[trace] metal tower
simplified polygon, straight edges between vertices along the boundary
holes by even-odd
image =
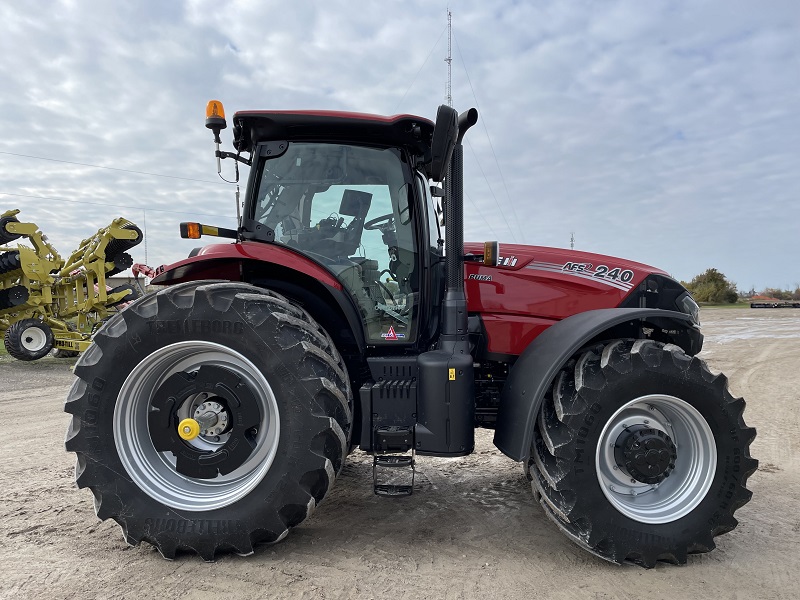
[[[452,101],[451,74],[452,54],[452,17],[451,12],[448,7],[447,11],[448,25],[448,54],[444,61],[448,64],[448,74],[446,88],[446,99],[447,105],[452,107],[453,102]]]

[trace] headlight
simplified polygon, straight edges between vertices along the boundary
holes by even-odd
[[[700,326],[700,307],[694,300],[690,294],[686,292],[675,301],[681,311],[691,316],[696,325]]]

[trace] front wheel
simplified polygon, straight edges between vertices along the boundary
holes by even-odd
[[[753,495],[744,485],[758,465],[748,452],[756,431],[743,422],[744,400],[730,395],[725,375],[713,375],[701,359],[688,356],[677,346],[646,340],[618,340],[587,350],[561,371],[542,407],[535,430],[528,467],[534,491],[549,516],[569,538],[600,557],[616,562],[628,561],[650,568],[659,560],[685,564],[688,553],[705,552],[715,548],[714,537],[732,530],[738,524],[732,514]]]
[[[75,366],[76,377],[64,409],[73,415],[66,442],[67,450],[77,453],[76,478],[78,486],[92,489],[98,518],[112,518],[120,525],[128,543],[150,542],[168,559],[179,550],[195,551],[208,561],[220,550],[249,555],[255,543],[281,541],[289,529],[307,518],[330,489],[347,453],[352,422],[351,393],[344,364],[326,332],[303,310],[279,295],[243,284],[195,282],[172,287],[137,300],[105,324]]]

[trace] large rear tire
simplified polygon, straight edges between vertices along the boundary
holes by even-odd
[[[757,469],[757,461],[751,458],[748,450],[756,431],[743,423],[744,399],[731,396],[725,375],[713,375],[700,358],[687,356],[679,347],[647,340],[617,340],[588,350],[569,363],[557,377],[539,415],[527,467],[533,488],[548,516],[578,545],[614,563],[627,561],[649,568],[661,560],[682,565],[690,553],[708,552],[715,547],[713,537],[733,530],[738,523],[732,514],[752,498],[745,486],[747,478]]]
[[[173,558],[178,550],[195,551],[208,561],[221,551],[250,554],[255,543],[281,541],[290,528],[305,520],[330,489],[346,457],[352,422],[352,397],[345,366],[326,332],[303,310],[275,293],[239,283],[194,282],[174,286],[137,300],[105,324],[75,366],[76,377],[64,409],[73,416],[66,438],[66,449],[77,453],[76,478],[78,487],[92,489],[98,518],[116,520],[130,545],[149,541],[167,558]],[[188,441],[180,436],[177,424],[196,416],[205,428]],[[200,420],[213,412],[216,424],[210,425]]]

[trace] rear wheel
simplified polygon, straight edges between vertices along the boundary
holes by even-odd
[[[37,319],[24,319],[12,324],[6,331],[4,337],[5,348],[10,355],[18,360],[27,361],[37,360],[47,355],[53,347],[53,332],[47,324]]]
[[[715,546],[713,537],[732,530],[738,524],[732,514],[753,495],[744,485],[758,464],[749,454],[749,446],[755,436],[755,429],[747,427],[742,418],[745,402],[730,395],[725,375],[713,375],[699,358],[687,356],[679,347],[647,340],[617,340],[582,353],[559,374],[540,411],[528,465],[534,491],[547,513],[570,539],[597,555],[615,562],[629,561],[650,568],[659,560],[685,564],[688,553],[711,551]]]
[[[106,323],[75,367],[76,378],[64,409],[73,415],[66,442],[67,450],[77,453],[76,478],[78,486],[92,489],[97,516],[116,520],[129,543],[150,542],[168,559],[180,550],[195,551],[208,561],[220,550],[248,554],[258,542],[277,542],[308,516],[328,492],[346,457],[352,422],[351,393],[345,368],[329,337],[308,314],[279,295],[243,284],[194,282],[175,286],[139,299]]]

